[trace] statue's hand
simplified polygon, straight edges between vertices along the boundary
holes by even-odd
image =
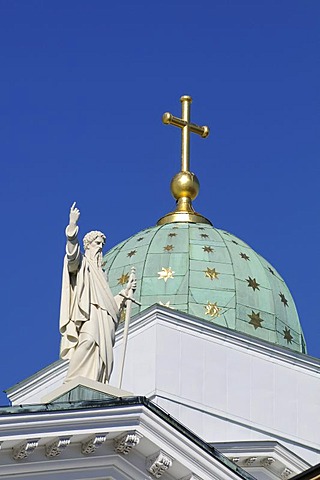
[[[129,296],[131,290],[134,293],[137,287],[137,282],[135,274],[135,269],[133,266],[131,272],[127,285],[126,286],[125,292],[126,296]]]
[[[80,216],[80,212],[78,208],[76,206],[76,202],[74,202],[70,209],[69,220],[69,224],[72,225],[77,225],[78,220]]]

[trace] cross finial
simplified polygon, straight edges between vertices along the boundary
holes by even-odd
[[[162,118],[164,124],[169,124],[181,128],[181,170],[178,174],[174,176],[171,182],[171,191],[174,197],[177,201],[177,206],[175,211],[166,215],[159,220],[158,224],[168,223],[177,221],[182,222],[207,223],[211,224],[211,222],[201,215],[195,212],[192,206],[192,202],[198,194],[199,190],[199,182],[195,174],[190,171],[190,133],[199,134],[202,138],[206,138],[209,134],[209,128],[206,126],[200,126],[190,122],[190,110],[192,99],[190,96],[185,95],[180,98],[182,106],[182,118],[176,117],[169,113],[165,113]]]
[[[175,117],[170,113],[166,112],[163,116],[163,124],[170,124],[181,128],[182,133],[181,142],[181,171],[190,171],[190,132],[200,135],[202,138],[206,138],[209,134],[209,128],[206,126],[199,126],[195,124],[190,122],[190,114],[192,99],[190,96],[184,95],[180,99],[182,106],[182,118]]]

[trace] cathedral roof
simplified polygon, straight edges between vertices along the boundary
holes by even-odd
[[[127,283],[132,266],[136,268],[137,283],[135,298],[142,306],[133,305],[132,314],[137,313],[156,303],[197,316],[204,320],[284,346],[300,352],[305,352],[305,343],[295,304],[286,283],[274,267],[247,244],[228,232],[216,228],[208,224],[183,222],[174,222],[149,228],[138,233],[111,249],[104,257],[105,267],[111,289],[115,295]]]
[[[171,181],[171,191],[176,201],[176,209],[162,217],[155,226],[140,232],[111,249],[105,256],[105,267],[113,294],[118,293],[120,287],[128,282],[131,267],[135,267],[138,283],[138,287],[135,296],[141,306],[135,305],[132,313],[136,313],[156,303],[194,315],[203,319],[234,330],[248,334],[303,353],[306,349],[303,334],[293,299],[288,288],[276,269],[239,238],[225,231],[214,228],[209,220],[194,210],[192,204],[199,192],[199,182],[195,174],[190,171],[190,132],[205,138],[209,135],[209,127],[192,124],[190,120],[191,96],[181,96],[182,118],[175,117],[170,113],[163,114],[163,122],[180,128],[182,132],[181,159],[181,171],[176,174]]]

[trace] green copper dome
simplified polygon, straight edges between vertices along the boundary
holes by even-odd
[[[118,293],[129,277],[131,266],[135,266],[138,285],[135,297],[142,306],[133,305],[132,315],[156,303],[196,316],[204,320],[301,352],[306,352],[303,334],[293,299],[283,279],[272,266],[245,243],[229,233],[205,224],[176,222],[156,226],[142,231],[114,247],[104,257],[105,270],[113,293]]]

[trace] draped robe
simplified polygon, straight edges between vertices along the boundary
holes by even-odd
[[[66,229],[67,243],[63,271],[60,317],[61,346],[60,351],[61,358],[70,360],[68,372],[65,382],[81,376],[107,384],[113,368],[113,349],[115,337],[115,331],[119,322],[119,310],[125,300],[119,294],[114,298],[101,268],[80,252],[80,247],[77,236],[79,227],[69,225]]]

